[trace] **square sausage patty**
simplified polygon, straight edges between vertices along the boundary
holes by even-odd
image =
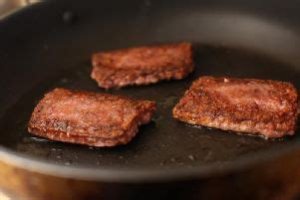
[[[287,135],[294,135],[297,121],[297,108],[298,96],[297,91],[291,83],[269,80],[243,79],[223,77],[218,78],[214,77],[206,76],[198,79],[193,84],[173,110],[173,116],[177,119],[190,124],[205,126],[244,133],[257,134],[266,138],[278,138]]]
[[[28,130],[32,134],[52,140],[73,143],[82,144],[99,147],[109,147],[129,143],[138,131],[138,127],[143,124],[149,123],[156,109],[155,102],[144,100],[134,100],[126,97],[82,91],[74,91],[66,89],[57,88],[45,95],[35,108],[29,121]]]
[[[189,43],[179,43],[177,44],[173,44],[154,46],[139,47],[113,51],[109,52],[103,52],[97,53],[92,56],[92,63],[93,67],[91,77],[97,82],[99,86],[106,89],[113,88],[118,88],[130,85],[145,85],[157,82],[161,80],[182,79],[192,72],[194,68],[192,49],[192,45]]]

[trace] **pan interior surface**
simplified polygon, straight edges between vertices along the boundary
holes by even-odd
[[[251,77],[281,79],[289,79],[293,74],[296,80],[295,72],[287,67],[266,58],[238,49],[230,49],[222,47],[213,47],[200,44],[196,49],[195,59],[196,63],[196,71],[183,81],[170,81],[148,86],[134,87],[106,91],[98,88],[96,84],[89,76],[91,67],[88,62],[58,74],[43,81],[26,94],[12,107],[8,110],[2,121],[1,132],[7,134],[2,140],[2,144],[18,152],[63,165],[69,165],[95,167],[146,168],[166,168],[174,166],[196,167],[200,165],[206,165],[210,163],[225,163],[233,161],[243,156],[253,154],[271,148],[281,148],[293,141],[298,140],[298,136],[279,140],[268,141],[258,137],[244,136],[237,135],[233,133],[212,129],[195,127],[179,122],[172,118],[172,109],[184,92],[190,85],[193,80],[202,75]],[[124,95],[139,99],[149,99],[158,102],[158,109],[153,121],[149,124],[141,127],[139,134],[132,142],[127,145],[113,148],[96,148],[50,141],[45,139],[32,136],[27,132],[27,123],[34,107],[44,93],[56,87],[62,87],[74,89],[81,89],[91,91]]]
[[[138,7],[132,9],[137,12],[124,13],[109,19],[102,16],[91,16],[84,18],[78,8],[78,19],[76,23],[66,24],[62,22],[55,25],[45,34],[33,39],[18,35],[18,41],[21,45],[17,48],[12,48],[4,45],[0,51],[6,54],[0,54],[1,62],[3,66],[1,86],[8,83],[6,95],[1,93],[2,102],[1,113],[0,133],[2,138],[0,142],[2,146],[15,152],[22,156],[27,156],[48,163],[53,163],[57,165],[72,166],[97,169],[147,169],[194,168],[216,164],[221,166],[237,162],[244,157],[258,157],[262,152],[280,149],[298,143],[300,138],[298,129],[295,136],[277,140],[265,140],[261,138],[241,135],[214,129],[194,127],[177,121],[172,118],[172,109],[193,81],[203,75],[272,79],[292,82],[299,90],[300,86],[300,63],[294,55],[296,50],[300,49],[298,35],[284,27],[255,18],[251,19],[241,14],[239,20],[234,20],[236,24],[250,23],[254,28],[248,36],[242,35],[243,31],[240,26],[230,29],[219,30],[221,21],[223,27],[230,26],[234,17],[225,15],[185,15],[181,12],[180,18],[174,16],[174,10],[165,11],[162,7],[154,12],[147,11],[152,5]],[[155,100],[158,104],[158,109],[153,121],[149,124],[141,127],[137,137],[128,145],[112,148],[96,148],[64,143],[56,142],[32,136],[27,132],[27,124],[34,107],[44,94],[55,87],[61,87],[124,95],[139,99]],[[90,56],[94,52],[142,45],[173,42],[188,41],[194,43],[196,71],[182,81],[165,81],[154,85],[134,87],[106,91],[98,88],[96,83],[90,78],[91,67]],[[273,40],[265,39],[265,36],[273,32]],[[263,32],[256,31],[257,27],[265,28]],[[24,16],[30,18],[30,13],[23,12]],[[44,6],[38,9],[34,12],[42,12]],[[57,13],[62,13],[64,9],[57,9]]]

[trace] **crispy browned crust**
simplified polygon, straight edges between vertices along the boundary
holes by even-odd
[[[172,44],[156,46],[149,46],[132,48],[107,52],[102,52],[92,55],[92,62],[93,68],[91,76],[97,82],[100,87],[108,89],[111,88],[118,88],[130,85],[145,85],[157,82],[161,80],[182,79],[192,72],[194,68],[192,49],[192,45],[189,43],[180,43],[176,44]]]
[[[107,94],[103,94],[88,92],[67,90],[67,89],[58,88],[46,94],[44,98],[38,103],[33,112],[28,125],[28,131],[35,135],[53,140],[72,143],[82,144],[99,147],[109,147],[128,143],[136,134],[140,125],[145,124],[149,122],[156,109],[155,102],[144,100],[134,100],[129,98]]]
[[[177,119],[195,125],[199,125],[233,131],[260,135],[266,138],[278,138],[287,135],[294,135],[297,121],[297,109],[298,95],[294,86],[290,83],[270,80],[242,79],[223,77],[218,78],[206,76],[198,79],[193,84],[173,110],[173,116]]]

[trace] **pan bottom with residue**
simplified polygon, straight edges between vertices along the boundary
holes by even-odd
[[[261,138],[241,135],[214,129],[195,127],[179,122],[172,118],[172,109],[184,92],[197,77],[204,75],[246,77],[289,81],[293,83],[299,88],[299,78],[300,72],[291,66],[275,59],[252,51],[221,46],[201,45],[195,45],[195,58],[196,68],[195,72],[185,79],[180,81],[167,81],[152,85],[137,87],[129,87],[121,89],[105,91],[97,87],[97,85],[90,77],[91,66],[87,60],[67,70],[58,72],[42,81],[19,99],[6,113],[1,120],[0,132],[5,134],[1,141],[1,145],[27,156],[60,165],[96,168],[153,169],[179,167],[198,167],[216,163],[221,166],[238,160],[246,156],[256,156],[261,152],[272,149],[280,148],[291,143],[299,140],[299,129],[296,133],[296,136],[267,141]],[[113,148],[97,148],[51,141],[30,135],[27,131],[27,124],[33,109],[44,93],[56,87],[63,87],[75,89],[81,89],[98,92],[105,92],[124,95],[140,99],[147,99],[156,101],[158,105],[157,113],[151,123],[142,127],[134,140],[127,145]]]

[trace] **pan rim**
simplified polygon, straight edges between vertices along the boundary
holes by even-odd
[[[250,154],[232,161],[225,165],[219,165],[216,163],[207,164],[199,169],[199,166],[192,168],[182,167],[184,168],[160,169],[122,169],[118,168],[108,169],[101,169],[89,168],[78,166],[67,166],[56,164],[52,162],[43,161],[43,160],[12,151],[0,145],[0,161],[13,167],[23,170],[48,176],[86,181],[92,181],[112,183],[156,183],[180,181],[202,180],[208,178],[219,177],[247,170],[258,165],[273,161],[294,151],[299,150],[300,141],[296,141],[291,145],[280,150],[272,148],[259,153],[259,156],[254,157]]]

